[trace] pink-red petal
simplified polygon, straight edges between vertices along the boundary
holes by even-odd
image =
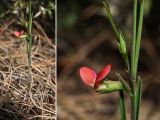
[[[14,33],[16,37],[21,37],[19,36],[23,35],[23,31],[15,31]]]
[[[95,71],[90,68],[86,67],[82,67],[81,69],[80,67],[80,75],[84,83],[89,86],[94,87],[94,86],[96,79],[97,75],[96,75]]]
[[[108,65],[101,70],[97,75],[96,82],[97,83],[104,79],[110,72],[111,68],[111,64]]]

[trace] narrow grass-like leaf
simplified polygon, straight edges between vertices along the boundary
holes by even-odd
[[[121,119],[122,120],[126,120],[126,116],[125,105],[124,94],[123,90],[121,90],[119,91],[120,99],[120,104],[119,102],[120,107]]]
[[[32,15],[33,17],[31,6],[31,0],[29,3],[29,14],[28,27],[28,34],[27,41],[28,47],[27,51],[28,49],[28,54],[29,66],[31,66],[31,55],[32,41],[32,33],[31,35],[32,29]]]
[[[137,110],[135,111],[137,111],[136,116],[136,120],[140,119],[139,118],[139,114],[141,101],[142,89],[142,80],[139,76],[139,78],[137,82],[137,88],[136,101],[136,106]]]
[[[119,38],[119,34],[120,34],[118,29],[113,19],[111,12],[109,8],[109,5],[107,0],[106,0],[103,2],[105,9],[106,13],[106,17],[107,16],[112,27],[114,31],[114,33],[115,33],[118,40],[121,38]]]
[[[131,89],[129,85],[128,86],[128,82],[127,84],[126,82],[121,76],[118,72],[116,75],[117,75],[125,91],[131,96]]]
[[[122,83],[123,87],[127,93],[131,96],[131,91],[130,87],[124,80],[120,78],[120,82]]]
[[[117,26],[114,20],[110,10],[109,5],[107,0],[105,0],[103,3],[103,4],[105,8],[106,16],[107,16],[112,27],[118,41],[119,42],[123,40],[125,44],[125,39],[123,33],[122,32]]]
[[[29,69],[28,78],[31,82],[30,81],[29,92],[31,92],[32,85],[33,83],[32,74],[31,65],[31,61],[32,47],[32,15],[33,17],[31,6],[31,1],[29,1],[29,16],[27,24],[27,32],[28,34],[26,39],[27,45],[26,43],[28,58],[28,65]]]
[[[112,27],[118,41],[119,46],[119,50],[122,55],[123,58],[127,69],[129,72],[130,67],[129,62],[127,49],[126,45],[126,41],[124,36],[121,30],[117,27],[115,23],[109,7],[108,1],[106,0],[103,2],[105,8],[106,16],[107,16]]]
[[[137,7],[138,3],[137,0],[132,1],[134,2],[133,15],[133,33],[132,46],[131,63],[131,72],[130,70],[131,78],[130,84],[131,88],[131,91],[133,96],[131,98],[131,120],[138,120],[140,105],[141,93],[141,89],[142,81],[140,80],[138,80],[138,87],[136,86],[137,76],[138,61],[139,59],[140,44],[142,31],[143,18],[143,14],[144,0],[139,0],[140,6],[139,5],[140,9],[138,25],[137,24]],[[137,29],[137,25],[138,27],[138,32]],[[138,88],[138,92],[137,90],[136,88]]]
[[[132,46],[131,61],[131,80],[134,81],[136,80],[136,76],[135,65],[136,58],[135,58],[136,44],[137,29],[137,0],[134,0],[133,5],[133,28],[132,37],[133,35],[132,42]]]
[[[33,17],[31,6],[31,0],[29,3],[29,28],[28,29],[30,34],[31,34],[32,24],[32,15]]]
[[[141,39],[142,29],[143,23],[143,19],[144,5],[144,0],[141,0],[140,3],[140,12],[139,17],[138,30],[137,36],[136,40],[137,38],[136,42],[136,46],[135,59],[136,57],[135,66],[136,66],[135,69],[137,72],[138,65],[139,55],[140,47]]]

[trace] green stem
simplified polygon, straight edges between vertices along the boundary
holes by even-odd
[[[134,6],[133,11],[133,34],[132,43],[132,47],[131,62],[131,80],[134,81],[136,80],[135,63],[135,58],[136,60],[135,56],[136,42],[137,27],[137,0],[134,0],[134,4],[133,8]]]
[[[108,18],[114,32],[118,40],[119,40],[119,34],[120,34],[118,29],[113,19],[111,12],[109,8],[109,5],[107,0],[105,0],[103,3],[105,7],[106,11],[106,14]]]
[[[137,111],[136,106],[136,95],[134,85],[134,84],[133,82],[131,89],[132,93],[131,100],[131,120],[136,120],[136,112],[137,114],[136,109]]]
[[[130,71],[130,66],[129,61],[128,54],[126,55],[122,55],[125,65],[127,69],[127,73],[128,72]]]
[[[132,96],[131,97],[131,120],[136,120],[136,96],[135,89],[136,73],[135,66],[136,58],[135,53],[136,55],[136,44],[137,28],[137,0],[134,0],[133,7],[133,31],[132,36],[133,34],[132,42],[132,46],[131,61],[131,74],[130,72],[131,76],[131,82],[130,80],[131,92]]]
[[[120,108],[121,116],[121,120],[126,120],[126,116],[125,105],[124,94],[123,90],[121,90],[119,91],[120,99]]]
[[[32,47],[32,16],[33,16],[31,8],[31,1],[29,1],[29,17],[27,29],[28,31],[28,35],[26,41],[27,39],[28,54],[27,52],[28,56],[28,65],[29,69],[28,78],[31,82],[29,88],[30,86],[29,91],[31,91],[31,88],[33,83],[32,74],[31,65],[31,61]]]
[[[136,114],[136,120],[139,120],[139,116],[140,108],[141,101],[142,89],[142,80],[139,76],[137,83],[137,91],[136,98],[136,102],[137,114],[136,112],[137,116]]]
[[[141,90],[140,88],[137,92],[136,87],[137,85],[136,84],[138,63],[139,57],[140,46],[142,30],[143,20],[143,12],[144,4],[144,0],[140,0],[140,9],[138,25],[138,32],[137,29],[137,0],[134,0],[134,4],[133,17],[133,40],[132,47],[131,64],[131,79],[130,83],[132,96],[131,97],[131,120],[138,120],[139,109],[140,103],[141,95],[139,95],[140,92],[141,94]],[[138,93],[138,97],[137,96]]]
[[[144,4],[144,0],[141,0],[140,3],[140,12],[139,17],[138,30],[137,37],[136,48],[135,59],[136,57],[135,65],[136,67],[135,66],[135,70],[136,72],[138,67],[139,53],[140,49],[141,37],[142,32],[143,20],[143,12]]]
[[[109,5],[107,0],[105,0],[103,3],[106,10],[105,9],[106,15],[108,18],[114,32],[119,43],[120,45],[122,40],[123,41],[125,45],[125,46],[124,46],[126,50],[126,45],[125,37],[124,37],[122,32],[116,25],[112,16],[111,12],[109,8]],[[128,55],[127,51],[124,55],[124,53],[120,53],[122,54],[125,64],[126,67],[128,71],[130,71],[129,58],[128,60]],[[120,51],[121,52],[121,48]]]

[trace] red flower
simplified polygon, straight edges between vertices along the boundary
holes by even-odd
[[[16,37],[19,37],[23,35],[23,30],[21,31],[15,31],[14,33]]]
[[[84,67],[80,68],[80,75],[84,83],[89,86],[93,87],[97,87],[98,84],[109,74],[111,69],[111,65],[110,64],[108,65],[101,70],[97,75],[96,72],[90,68],[86,67]]]

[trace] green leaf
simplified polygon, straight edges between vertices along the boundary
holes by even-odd
[[[120,104],[119,102],[120,107],[121,119],[122,120],[126,120],[126,116],[125,105],[124,94],[123,90],[121,90],[119,91],[120,99]]]
[[[107,16],[109,21],[116,36],[119,46],[119,50],[122,55],[126,65],[128,72],[129,70],[129,63],[127,50],[125,37],[124,36],[122,32],[117,26],[113,18],[110,10],[109,5],[107,0],[106,0],[103,2],[104,8],[105,6],[105,10],[106,16]]]
[[[141,101],[142,89],[142,80],[139,76],[137,83],[138,81],[137,88],[136,101],[136,106],[137,110],[135,111],[137,111],[136,116],[137,117],[136,120],[140,119],[139,118],[139,114]]]
[[[135,59],[136,57],[135,64],[135,70],[136,72],[138,67],[139,53],[140,49],[141,37],[142,33],[143,19],[144,5],[144,0],[141,0],[140,3],[140,8],[139,19],[138,28],[136,41],[135,52]]]
[[[105,6],[105,10],[106,16],[107,16],[112,27],[114,31],[114,33],[115,33],[118,40],[120,39],[119,36],[120,35],[119,30],[116,25],[114,21],[110,10],[109,5],[107,0],[106,0],[103,2],[104,8]]]
[[[127,82],[123,79],[119,73],[117,73],[117,75],[125,91],[131,96],[131,89]]]
[[[30,0],[29,7],[29,22],[28,20],[29,24],[28,26],[29,28],[28,27],[29,34],[31,34],[32,26],[32,17],[33,15],[31,7],[32,5],[31,6],[31,2]]]
[[[127,83],[122,79],[120,79],[120,81],[122,84],[122,85],[127,93],[131,96],[131,90],[128,84],[129,83]]]
[[[28,24],[26,20],[24,18],[20,18],[21,23],[25,26],[26,30],[28,28]]]

